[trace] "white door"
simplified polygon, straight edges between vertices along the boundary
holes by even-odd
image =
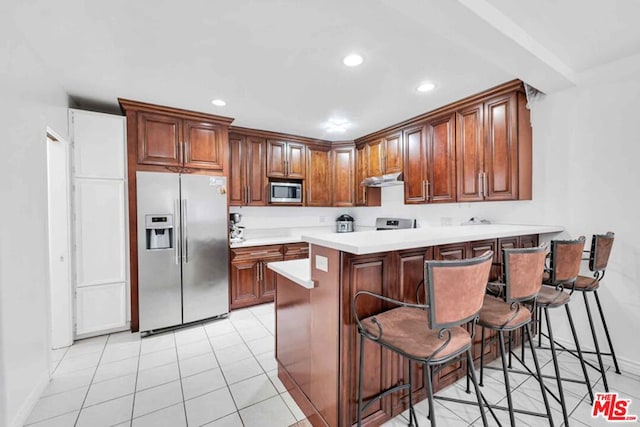
[[[72,286],[70,263],[70,203],[69,144],[49,131],[47,135],[48,195],[49,260],[50,276],[51,330],[51,344],[54,349],[71,345],[73,341]]]
[[[125,117],[77,110],[70,110],[70,129],[73,145],[74,220],[76,313],[76,337],[80,338],[129,328],[128,322],[129,304],[127,204],[126,178]]]

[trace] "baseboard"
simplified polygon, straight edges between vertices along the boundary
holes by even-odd
[[[27,397],[12,420],[9,421],[8,427],[22,427],[25,423],[49,383],[50,379],[48,370],[43,373],[31,392]]]
[[[620,369],[623,373],[626,372],[633,374],[640,377],[640,361],[632,360],[625,358],[616,355],[617,359]],[[575,348],[575,343],[571,340],[555,338],[555,341],[564,346],[568,348]],[[603,357],[603,362],[612,365],[612,359],[608,356]],[[581,349],[588,351],[595,351],[592,347],[583,345],[581,344]],[[608,351],[608,347],[602,350],[606,352]]]

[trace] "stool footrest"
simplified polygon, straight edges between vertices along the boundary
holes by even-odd
[[[378,400],[381,399],[389,394],[400,390],[405,389],[410,387],[410,384],[406,383],[405,383],[393,387],[383,391],[375,396],[369,399],[366,404],[363,405],[362,411],[363,413],[367,410],[369,406]]]

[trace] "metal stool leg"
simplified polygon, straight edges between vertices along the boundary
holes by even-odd
[[[592,336],[595,348],[596,355],[598,360],[599,368],[603,380],[603,384],[606,392],[609,392],[609,389],[605,371],[600,350],[596,332],[594,326],[592,317],[590,307],[587,296],[585,292],[583,292],[583,298],[584,300],[588,318]]]
[[[536,353],[531,333],[530,324],[525,325],[527,337],[531,350],[537,377],[540,387],[547,414],[549,421],[551,427],[554,425],[544,383]]]
[[[432,383],[432,376],[430,366],[425,366],[425,370],[424,368],[426,378],[425,380],[427,389],[427,393],[429,406],[429,415],[430,423],[431,427],[435,427],[436,426],[434,406],[433,390]]]
[[[548,308],[545,307],[544,310],[545,316],[545,320],[547,324],[548,335],[549,339],[553,363],[555,371],[561,406],[565,425],[568,425],[568,415],[567,411],[565,398],[563,390],[562,380],[560,375],[560,371],[558,363],[551,323],[549,317]]]
[[[479,385],[483,387],[484,360],[484,353],[485,333],[485,329],[483,326],[481,329],[481,344],[480,365],[480,376]]]
[[[603,311],[601,305],[597,291],[594,291],[594,294],[602,322],[610,350],[613,360],[616,374],[621,374],[617,360],[612,342],[607,325]]]
[[[505,351],[504,336],[502,331],[498,331],[498,336],[500,348],[500,354],[501,356],[503,373],[507,398],[507,402],[509,411],[510,425],[513,427],[516,425],[513,407],[509,377],[507,369],[507,360],[505,355]]]
[[[409,427],[414,427],[414,421],[415,423],[415,427],[418,427],[418,422],[415,413],[413,403],[412,378],[413,380],[412,361],[408,360],[409,365],[408,369],[409,381],[408,379],[409,387]]]
[[[593,394],[592,386],[591,386],[588,374],[579,343],[579,342],[572,317],[568,303],[565,307],[574,341],[578,355],[585,380],[590,398],[592,404],[594,399]]]
[[[538,347],[541,347],[542,343],[542,308],[540,307],[538,307]]]
[[[484,427],[488,426],[487,425],[487,420],[485,412],[483,408],[481,394],[477,380],[475,375],[475,371],[473,362],[470,348],[467,352],[467,365],[468,371],[467,376],[471,376],[475,391]]]

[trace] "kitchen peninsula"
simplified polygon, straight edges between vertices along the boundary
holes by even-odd
[[[276,353],[279,377],[314,426],[351,426],[356,420],[357,408],[358,360],[357,335],[351,304],[356,291],[365,290],[403,301],[416,302],[416,286],[422,278],[425,260],[463,259],[477,256],[488,250],[494,251],[494,266],[490,275],[495,279],[500,271],[501,249],[509,247],[530,247],[556,236],[564,228],[557,226],[506,225],[471,225],[387,231],[369,231],[354,233],[311,235],[301,237],[310,244],[310,260],[270,263],[269,268],[276,272]],[[365,364],[364,401],[383,390],[404,382],[408,371],[407,361],[367,341]],[[407,409],[408,392],[400,391],[387,396],[368,409],[363,418],[364,425],[378,425]],[[443,368],[434,377],[435,390],[441,389],[463,376],[466,368],[462,360]],[[358,311],[361,319],[391,308],[377,300],[363,298],[359,303]],[[414,402],[426,398],[422,369],[414,369]],[[480,341],[478,333],[472,350],[475,361],[480,358]],[[495,345],[486,345],[485,358],[491,359],[497,356]]]

